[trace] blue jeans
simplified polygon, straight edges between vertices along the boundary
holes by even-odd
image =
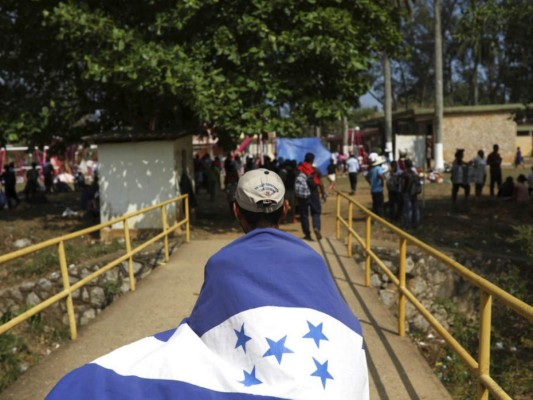
[[[299,198],[298,201],[302,230],[305,236],[308,237],[310,236],[309,218],[309,213],[311,214],[312,224],[314,230],[320,231],[321,227],[320,214],[321,216],[321,206],[320,199],[318,194],[311,194],[310,198],[304,199]]]
[[[373,192],[371,193],[372,199],[372,211],[379,216],[383,216],[384,200],[384,196],[383,192]]]
[[[403,193],[403,201],[404,219],[404,223],[406,228],[414,228],[418,226],[420,222],[420,212],[416,195],[412,196],[406,193]]]

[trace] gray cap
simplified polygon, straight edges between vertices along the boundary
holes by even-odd
[[[274,172],[264,169],[255,169],[245,173],[239,180],[235,196],[237,202],[240,207],[245,210],[258,213],[270,213],[275,211],[282,207],[284,201],[285,189],[283,182],[279,176]]]

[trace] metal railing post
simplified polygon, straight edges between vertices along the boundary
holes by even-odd
[[[58,254],[61,273],[64,290],[68,292],[66,299],[66,305],[69,323],[70,331],[70,336],[73,341],[77,338],[77,328],[76,324],[74,308],[73,303],[72,294],[70,290],[70,284],[65,251],[64,244],[63,240],[58,243]]]
[[[164,248],[165,262],[168,263],[169,259],[169,250],[168,229],[168,225],[166,211],[166,206],[161,206],[161,212],[162,224],[163,232],[165,233],[164,240]]]
[[[352,227],[352,221],[353,207],[353,203],[349,201],[348,210],[348,228],[349,226],[348,233],[348,238],[347,242],[348,250],[348,256],[351,257],[352,255],[352,231],[351,233]]]
[[[371,216],[367,214],[365,221],[365,284],[368,288],[370,285],[370,278],[371,258],[370,254],[371,246]]]
[[[127,254],[129,255],[128,260],[128,271],[130,283],[130,289],[131,291],[135,291],[135,280],[133,268],[133,259],[131,253],[132,249],[131,248],[131,242],[129,228],[127,219],[124,219],[123,223],[124,229],[124,234]]]
[[[337,193],[336,202],[336,237],[338,241],[340,238],[340,228],[341,208],[341,198],[340,194]]]
[[[400,245],[399,252],[400,250],[399,269],[399,289],[398,316],[398,332],[399,336],[405,336],[405,310],[406,298],[403,292],[406,286],[406,256],[407,242],[405,238],[401,237],[400,240]]]
[[[480,321],[479,344],[478,369],[478,377],[489,374],[490,368],[490,352],[491,330],[491,319],[492,299],[492,295],[489,294],[482,290],[481,289],[480,310]],[[477,399],[482,400],[489,400],[489,391],[478,379],[477,392]]]

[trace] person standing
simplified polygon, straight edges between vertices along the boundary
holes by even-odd
[[[2,174],[5,190],[5,194],[7,202],[8,208],[12,209],[18,206],[21,202],[18,196],[16,189],[16,182],[15,167],[13,162],[12,162],[5,166],[5,170],[3,176]],[[12,200],[16,201],[16,205],[13,205]]]
[[[388,205],[388,212],[389,218],[393,221],[397,221],[402,214],[402,206],[403,202],[401,188],[401,181],[402,171],[399,170],[398,165],[396,161],[392,161],[390,165],[390,169],[388,172],[386,182],[388,193],[389,198]]]
[[[309,224],[309,214],[311,214],[312,226],[317,239],[321,241],[321,205],[320,196],[325,201],[326,197],[324,188],[321,179],[320,171],[313,167],[315,156],[313,153],[306,153],[304,161],[298,168],[300,172],[296,178],[295,183],[295,190],[300,216],[301,225],[305,240],[312,241]]]
[[[528,189],[530,197],[532,196],[533,190],[533,165],[531,168],[531,171],[527,177],[528,183]]]
[[[353,153],[350,153],[348,160],[346,161],[346,165],[348,172],[351,190],[352,191],[348,194],[350,195],[354,195],[356,191],[357,183],[357,173],[358,173],[360,169],[360,165],[358,160],[354,155]]]
[[[52,164],[51,163],[49,158],[48,157],[43,167],[43,175],[44,179],[45,191],[48,194],[52,193],[53,187],[54,169]]]
[[[493,196],[495,195],[494,186],[497,185],[498,191],[502,184],[502,172],[501,167],[502,159],[498,152],[499,152],[499,147],[496,143],[493,146],[493,151],[488,155],[487,160],[487,165],[489,166],[490,180],[490,195]]]
[[[38,180],[39,174],[37,169],[37,165],[34,161],[30,170],[28,170],[26,175],[27,179],[26,185],[24,189],[24,193],[26,201],[29,202],[35,199],[39,186]]]
[[[455,159],[452,165],[451,175],[452,187],[452,203],[456,203],[457,195],[460,188],[464,188],[465,198],[466,199],[469,197],[470,191],[470,184],[468,181],[468,165],[463,161],[464,155],[464,149],[457,149],[455,155]]]
[[[384,190],[385,180],[384,171],[381,166],[385,161],[382,156],[372,157],[371,167],[367,174],[365,178],[370,185],[371,190],[372,202],[372,211],[379,216],[383,216],[384,197],[383,188]]]
[[[420,212],[418,204],[418,192],[417,188],[419,185],[420,178],[417,171],[413,166],[412,160],[406,158],[405,163],[405,169],[402,174],[401,188],[403,203],[404,224],[406,229],[417,228],[420,222]]]
[[[484,159],[484,154],[483,150],[479,150],[476,156],[471,161],[471,165],[474,170],[472,176],[473,176],[473,180],[475,184],[475,197],[481,197],[483,187],[486,180],[486,163]]]

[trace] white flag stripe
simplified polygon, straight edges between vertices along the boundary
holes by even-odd
[[[163,379],[181,381],[221,392],[237,392],[297,399],[366,399],[368,392],[368,383],[366,362],[361,336],[337,320],[321,312],[305,308],[261,307],[239,313],[207,332],[199,339],[187,324],[182,324],[168,342],[162,342],[154,338],[147,338],[126,346],[98,359],[94,362],[123,376],[131,375],[147,379]],[[303,337],[310,332],[308,322],[317,327],[322,323],[318,344],[313,337]],[[281,347],[283,351],[269,351],[270,347],[267,338],[274,342],[284,341]],[[245,386],[245,373],[254,374],[255,384]],[[246,338],[237,348],[238,336],[235,331],[242,331]],[[315,360],[323,367],[319,372]]]

